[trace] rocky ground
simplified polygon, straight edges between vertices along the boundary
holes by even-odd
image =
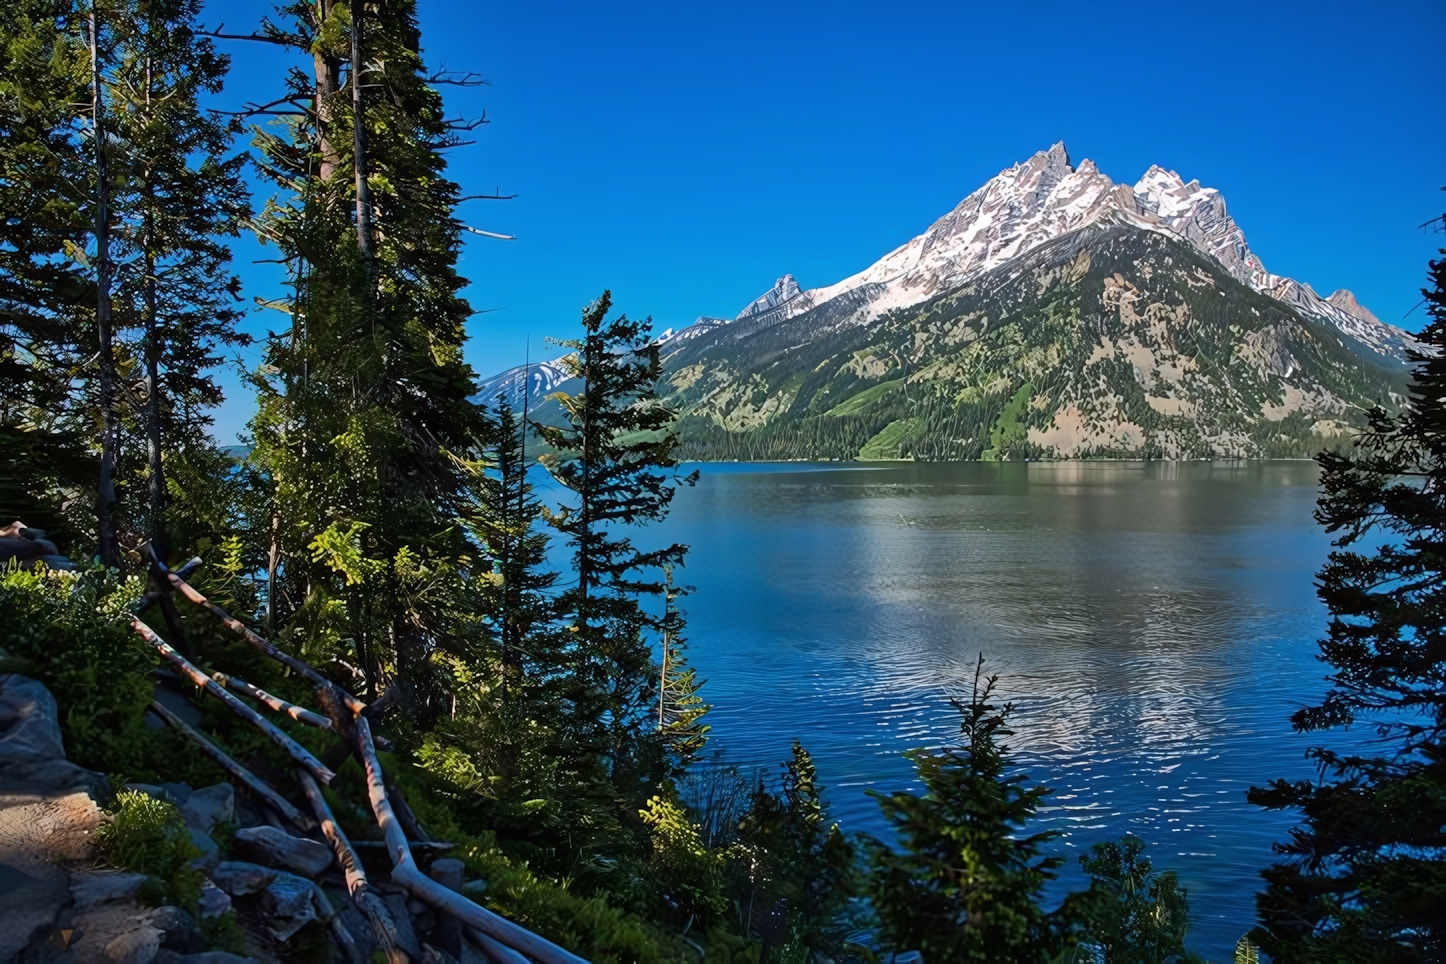
[[[147,906],[145,877],[107,867],[98,849],[95,832],[107,818],[96,802],[106,785],[105,778],[66,761],[53,697],[40,683],[24,677],[0,675],[0,964],[44,962],[135,964],[266,962],[298,959],[370,961],[377,949],[368,921],[353,907],[329,847],[270,822],[225,784],[195,789],[181,784],[130,787],[177,803],[200,855],[193,863],[205,874],[198,919],[177,906]],[[397,927],[398,944],[411,960],[430,962],[484,962],[491,959],[465,939],[463,929],[384,881],[373,879]],[[207,923],[231,913],[232,942],[244,944],[244,955],[207,949]],[[432,860],[431,876],[457,889],[464,888],[461,861]],[[228,830],[227,859],[213,836],[219,827]]]

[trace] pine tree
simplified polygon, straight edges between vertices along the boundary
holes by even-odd
[[[961,713],[961,745],[937,750],[918,749],[907,753],[926,789],[922,797],[903,792],[877,796],[885,816],[900,835],[901,853],[878,844],[874,850],[869,890],[888,945],[897,950],[920,950],[925,960],[1042,962],[1063,951],[1073,940],[1074,911],[1068,906],[1050,912],[1042,909],[1043,889],[1063,860],[1042,855],[1043,844],[1058,835],[1055,831],[1025,832],[1048,788],[1024,786],[1024,774],[1008,775],[1009,759],[999,740],[1012,734],[1006,726],[1012,703],[1001,708],[989,703],[998,677],[983,678],[981,655],[970,701],[954,703]]]
[[[229,63],[196,28],[200,0],[152,0],[111,13],[119,37],[107,86],[109,131],[125,148],[111,160],[115,185],[111,198],[116,318],[139,330],[142,377],[133,380],[144,409],[130,413],[144,437],[146,509],[131,513],[148,533],[153,546],[164,555],[169,494],[165,462],[177,463],[178,478],[195,474],[178,466],[188,459],[209,463],[208,409],[221,402],[221,391],[210,372],[220,364],[217,347],[248,344],[249,338],[236,329],[240,281],[230,270],[230,252],[221,239],[237,234],[250,209],[242,172],[247,159],[231,155],[232,132],[228,124],[200,107],[201,96],[220,92]]]
[[[88,99],[90,80],[89,54],[83,40],[84,11],[72,0],[19,0],[0,8],[0,228],[0,517],[54,530],[65,526],[64,502],[82,502],[89,510],[97,466],[89,449],[90,427],[87,406],[76,399],[75,378],[94,350],[92,310],[96,297],[83,263],[73,253],[83,248],[89,229],[86,190],[92,163],[83,140],[79,106]],[[87,531],[94,517],[76,522],[75,530]]]
[[[555,394],[568,420],[565,427],[538,425],[536,430],[553,451],[542,459],[554,478],[575,494],[576,503],[547,517],[571,548],[576,582],[561,594],[557,604],[569,623],[569,684],[565,728],[581,752],[604,758],[611,779],[642,791],[659,777],[653,728],[646,725],[653,707],[653,664],[648,634],[660,630],[662,620],[645,612],[639,598],[662,594],[665,587],[645,574],[668,563],[681,564],[687,547],[677,544],[646,552],[637,549],[622,529],[663,519],[678,484],[692,484],[697,473],[681,477],[675,472],[677,439],[670,426],[676,415],[658,400],[654,389],[661,373],[659,350],[649,337],[650,321],[635,322],[622,315],[608,319],[612,296],[607,291],[583,311],[583,338],[561,342],[574,352],[562,360],[570,375],[583,383],[579,394]]]
[[[1092,883],[1081,901],[1081,911],[1085,918],[1087,940],[1101,951],[1104,964],[1163,964],[1173,958],[1183,960],[1185,935],[1188,929],[1188,899],[1173,871],[1154,872],[1151,861],[1143,855],[1145,844],[1137,837],[1128,834],[1119,843],[1109,842],[1093,845],[1090,853],[1081,856],[1079,861]]]
[[[687,643],[683,633],[686,624],[676,601],[683,591],[674,585],[672,563],[665,563],[665,615],[661,626],[662,634],[661,661],[658,690],[658,727],[666,748],[672,756],[675,770],[680,773],[686,771],[695,761],[706,745],[709,726],[700,721],[711,709],[698,693],[705,681],[697,680],[696,669],[688,666],[686,655]]]
[[[266,172],[289,193],[264,218],[263,234],[279,246],[289,271],[293,295],[279,304],[291,317],[291,329],[268,338],[265,362],[254,379],[261,399],[254,428],[254,459],[273,487],[269,516],[257,525],[268,545],[268,617],[277,630],[320,657],[342,658],[359,668],[362,688],[371,695],[397,685],[420,725],[449,705],[447,667],[475,660],[486,638],[465,582],[480,560],[461,523],[476,504],[477,459],[486,440],[486,419],[474,401],[475,375],[462,359],[465,320],[471,315],[456,268],[463,226],[454,214],[460,188],[446,177],[443,153],[458,142],[423,68],[414,2],[401,0],[349,5],[317,0],[287,6],[288,29],[268,27],[271,37],[307,52],[315,65],[314,81],[294,72],[285,101],[303,106],[302,118],[284,134],[257,132]]]
[[[771,791],[760,780],[738,825],[737,840],[733,847],[733,898],[741,913],[740,925],[746,936],[780,899],[785,902],[788,936],[783,956],[787,960],[809,948],[837,953],[845,935],[838,931],[840,916],[857,889],[855,848],[836,823],[830,823],[811,754],[796,740],[789,760],[784,763],[780,791]]]
[[[1318,456],[1322,471],[1317,520],[1335,536],[1335,549],[1319,575],[1318,592],[1332,615],[1319,657],[1331,667],[1331,687],[1321,704],[1298,711],[1291,719],[1297,731],[1316,731],[1366,722],[1381,739],[1374,754],[1344,753],[1322,746],[1308,751],[1320,770],[1317,781],[1275,781],[1248,794],[1252,802],[1273,809],[1298,809],[1305,820],[1277,849],[1283,859],[1262,873],[1268,886],[1257,898],[1260,924],[1249,937],[1279,964],[1312,961],[1421,962],[1446,958],[1446,730],[1446,468],[1446,259],[1430,262],[1430,288],[1423,291],[1431,321],[1419,336],[1425,348],[1415,355],[1408,408],[1396,417],[1377,410],[1349,453]]]

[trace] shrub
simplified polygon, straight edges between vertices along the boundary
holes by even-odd
[[[97,835],[102,852],[110,863],[122,869],[155,878],[158,884],[142,892],[153,898],[194,910],[199,900],[202,874],[189,863],[201,854],[193,844],[179,809],[171,801],[155,798],[144,792],[123,790],[117,796],[114,805],[105,811],[110,819],[99,827]]]

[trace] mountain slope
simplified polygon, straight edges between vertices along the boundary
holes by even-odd
[[[682,429],[687,454],[701,459],[1000,458],[1205,458],[1309,455],[1336,439],[1361,417],[1361,406],[1402,392],[1403,367],[1366,346],[1343,338],[1333,325],[1250,290],[1216,262],[1176,238],[1117,224],[1095,224],[1047,242],[957,289],[858,325],[837,298],[743,339],[701,338],[670,355],[667,393],[684,414]],[[878,297],[860,285],[855,302]]]
[[[662,391],[680,411],[685,453],[703,459],[874,458],[1174,458],[1308,455],[1343,438],[1373,403],[1395,404],[1403,390],[1407,352],[1415,343],[1407,333],[1382,323],[1344,289],[1322,299],[1307,285],[1265,271],[1217,192],[1154,166],[1134,186],[1115,184],[1086,160],[1073,169],[1061,143],[995,176],[920,235],[857,274],[831,286],[805,290],[788,274],[732,319],[707,318],[659,337],[668,374]],[[493,380],[521,388],[520,371]]]

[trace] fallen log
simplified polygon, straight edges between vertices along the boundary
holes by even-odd
[[[152,702],[151,707],[162,719],[193,742],[224,769],[272,806],[289,822],[301,829],[309,831],[315,825],[287,800],[227,754],[203,735],[187,724],[159,702]]]
[[[132,617],[132,627],[193,683],[224,703],[234,712],[257,727],[297,762],[308,768],[322,783],[329,783],[336,775],[307,750],[256,712],[241,702],[218,683],[192,664],[139,619]]]
[[[193,603],[209,610],[231,629],[261,651],[304,677],[318,687],[334,685],[329,680],[308,664],[284,651],[258,635],[188,584],[173,571],[168,577],[172,584]],[[367,704],[342,691],[348,709],[356,715],[367,709]]]
[[[259,702],[276,712],[282,713],[301,723],[323,729],[332,729],[332,722],[323,716],[275,696],[249,683],[221,672],[214,672],[211,677],[219,684],[233,690]]]
[[[393,864],[392,881],[435,908],[458,919],[464,926],[478,931],[542,964],[588,964],[585,960],[454,892],[423,874],[416,865],[399,819],[388,801],[383,776],[366,718],[359,715],[355,721],[358,754],[366,770],[368,793],[373,812],[384,835]]]
[[[377,894],[373,892],[353,846],[336,821],[319,787],[306,770],[298,769],[297,778],[312,808],[323,834],[330,844],[345,878],[347,888],[353,902],[370,922],[378,944],[385,954],[390,964],[407,964],[408,956],[399,944],[396,926],[386,905]]]

